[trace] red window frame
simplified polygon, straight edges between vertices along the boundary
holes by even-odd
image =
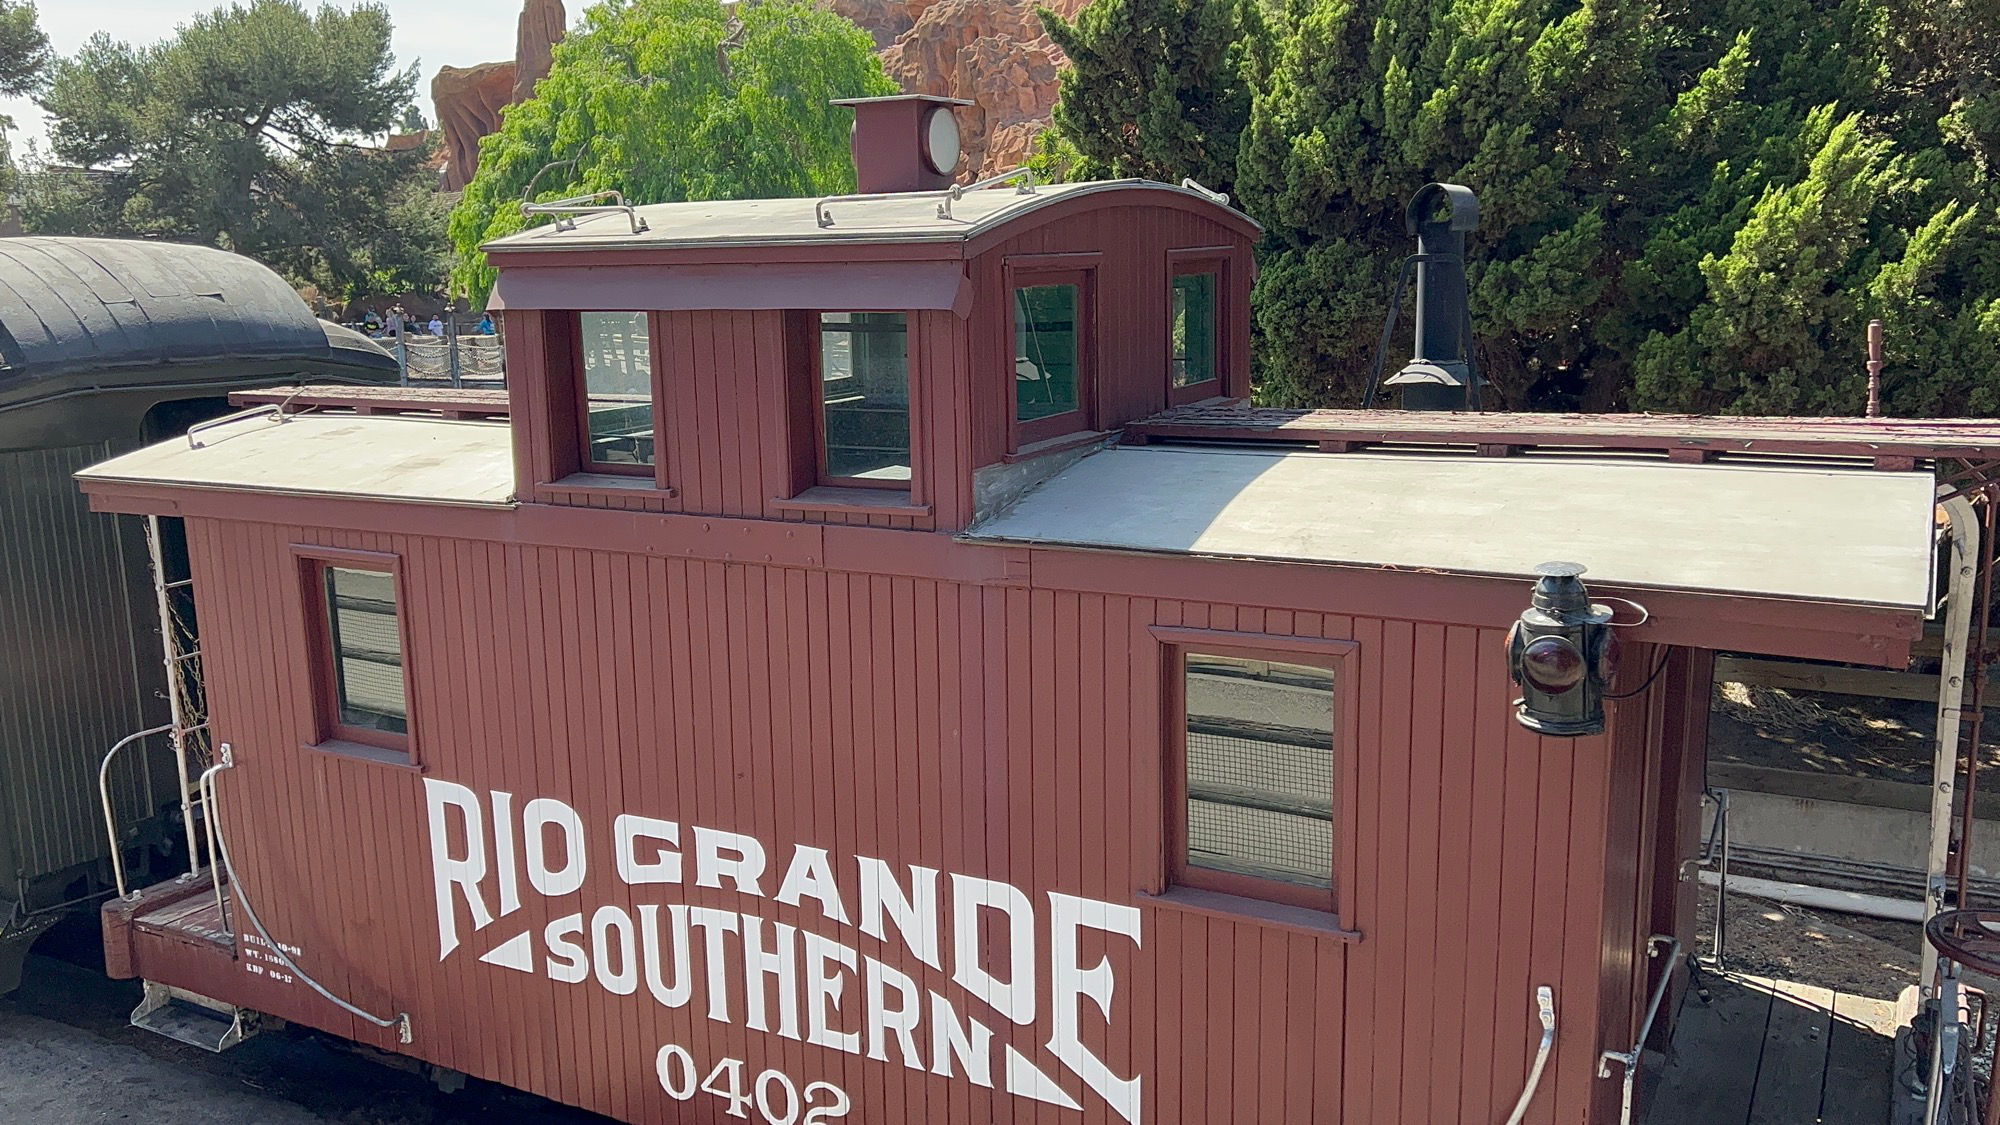
[[[302,615],[307,645],[308,678],[312,689],[312,729],[310,746],[317,749],[342,749],[341,743],[382,753],[366,755],[415,765],[416,709],[414,705],[412,652],[407,588],[401,556],[389,553],[294,545],[293,552],[298,568]],[[395,590],[398,641],[400,646],[405,712],[405,733],[397,733],[353,726],[340,721],[341,707],[328,599],[327,572],[333,568],[388,574]]]
[[[1168,251],[1167,257],[1166,318],[1163,330],[1164,352],[1167,362],[1163,375],[1168,405],[1177,406],[1225,395],[1232,361],[1229,327],[1232,322],[1230,303],[1232,298],[1231,282],[1232,252],[1227,246]],[[1173,286],[1179,277],[1212,272],[1216,276],[1214,309],[1215,377],[1182,387],[1175,386],[1173,376],[1173,323],[1172,304]]]
[[[828,308],[806,311],[805,384],[797,392],[807,397],[811,423],[804,430],[812,448],[794,453],[811,467],[812,485],[843,488],[860,488],[913,493],[921,470],[917,453],[921,446],[918,373],[917,369],[919,316],[915,310],[885,309]],[[892,313],[904,316],[908,353],[906,368],[910,442],[911,478],[903,480],[834,476],[828,472],[823,375],[823,346],[821,320],[826,313]]]
[[[1077,433],[1096,430],[1097,313],[1096,257],[1092,255],[1052,255],[1045,258],[1009,259],[1006,269],[1007,408],[1013,449]],[[1013,353],[1018,305],[1015,294],[1021,288],[1071,284],[1078,288],[1077,409],[1025,422],[1020,419]]]
[[[570,368],[572,385],[570,396],[576,412],[578,470],[584,473],[653,478],[664,487],[660,476],[665,458],[659,434],[665,418],[661,389],[661,364],[656,315],[645,309],[588,309],[573,311],[569,316],[569,328],[572,340]],[[600,462],[592,459],[588,381],[584,366],[584,337],[581,325],[582,316],[591,313],[637,314],[644,317],[649,351],[649,395],[653,413],[654,443],[652,464],[633,464],[618,462]]]
[[[1304,909],[1331,916],[1344,929],[1345,894],[1352,883],[1353,770],[1358,739],[1357,644],[1353,641],[1187,629],[1156,628],[1150,631],[1163,645],[1164,798],[1165,882],[1168,888],[1187,888],[1246,900]],[[1333,674],[1334,738],[1330,747],[1333,809],[1331,869],[1331,888],[1321,888],[1197,866],[1188,862],[1186,659],[1189,652],[1281,662],[1325,669]]]

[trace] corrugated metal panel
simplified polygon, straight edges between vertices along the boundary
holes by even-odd
[[[106,750],[126,735],[164,720],[157,638],[143,623],[152,617],[143,534],[134,518],[90,513],[70,474],[110,454],[110,442],[84,446],[0,454],[0,819],[0,836],[10,841],[15,855],[5,878],[36,878],[103,857],[107,852],[97,791],[97,767]],[[136,753],[127,758],[115,778],[122,822],[129,824],[172,796],[171,780],[160,786],[159,753],[146,760]]]
[[[771,901],[794,845],[825,848],[848,909],[859,899],[857,855],[1008,882],[1036,905],[1038,959],[1056,892],[1140,909],[1142,941],[1094,935],[1081,963],[1105,959],[1116,980],[1108,1015],[1084,1001],[1080,1035],[1116,1077],[1142,1076],[1142,1121],[1492,1122],[1518,1095],[1533,1047],[1532,986],[1555,985],[1565,1030],[1529,1122],[1603,1121],[1595,1055],[1629,1033],[1635,888],[1610,886],[1636,855],[1631,800],[1648,722],[1598,739],[1541,741],[1510,721],[1501,629],[1368,618],[1362,605],[1241,605],[436,538],[195,520],[189,526],[208,649],[212,711],[240,766],[223,784],[232,845],[259,913],[329,987],[367,1006],[412,1014],[417,1056],[634,1121],[720,1120],[721,1103],[670,1099],[654,1067],[662,1044],[684,1046],[704,1076],[723,1058],[844,1089],[859,1121],[1110,1123],[1124,1118],[1049,1055],[1054,1015],[1045,959],[1036,1016],[1018,1025],[953,982],[949,927],[939,967],[825,919],[817,904]],[[1163,650],[1152,626],[1356,641],[1360,738],[1342,776],[1340,872],[1355,940],[1162,903],[1162,781]],[[994,1088],[937,1074],[927,1006],[909,1065],[892,1035],[879,1059],[808,1042],[746,1027],[739,933],[722,935],[726,1015],[711,1014],[702,931],[693,934],[694,999],[676,1007],[606,986],[615,966],[571,985],[551,979],[542,936],[563,918],[632,917],[677,905],[764,917],[872,956],[994,1031]],[[295,542],[395,553],[403,557],[417,770],[307,749],[313,726]],[[751,835],[769,851],[761,899],[721,887],[633,885],[619,876],[612,825],[623,812],[679,822],[687,856],[692,825]],[[481,893],[497,920],[476,931],[461,897],[451,900],[462,945],[441,957],[425,785],[463,784],[486,810],[480,847],[493,847],[496,800],[507,803],[507,861],[487,862]],[[558,800],[579,815],[588,862],[581,885],[546,897],[522,881],[518,910],[496,895],[501,870],[527,871],[522,811],[534,799]],[[259,982],[260,1002],[281,1014],[395,1050],[388,1035],[327,1014],[301,986],[275,993]],[[1017,1049],[1082,1108],[1060,1109],[1003,1091],[1002,1046]],[[837,1030],[866,1029],[864,980],[844,977]],[[1098,558],[1104,583],[1132,582],[1133,560]],[[523,932],[533,955],[509,969],[504,943]],[[1004,940],[989,935],[985,962],[1005,974]],[[1246,591],[1269,568],[1244,563]]]

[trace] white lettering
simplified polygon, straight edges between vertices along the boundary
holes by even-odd
[[[829,920],[848,925],[849,918],[836,883],[827,851],[821,848],[800,846],[796,848],[775,900],[783,905],[798,906],[803,897],[812,897],[820,903],[822,912]]]
[[[1035,963],[1035,922],[1032,903],[1021,890],[1004,882],[953,873],[954,982],[1018,1024],[1033,1024],[1036,1010]],[[1008,917],[1009,974],[1005,982],[993,976],[984,967],[980,954],[983,908],[998,910]]]
[[[751,836],[695,826],[694,831],[696,859],[697,887],[720,888],[722,876],[727,875],[734,881],[738,892],[764,898],[763,892],[758,882],[766,867],[766,855],[761,843]],[[724,858],[724,851],[733,852],[733,858]]]
[[[728,997],[724,973],[724,934],[738,931],[740,915],[735,912],[703,907],[689,908],[690,925],[703,927],[705,942],[705,963],[709,1004],[707,1018],[720,1022],[729,1022]]]
[[[892,1032],[900,1042],[900,1052],[904,1066],[921,1071],[925,1068],[916,1050],[913,1033],[921,1018],[920,994],[914,982],[906,975],[870,957],[866,962],[867,1021],[869,1032],[869,1058],[887,1062],[886,1032]],[[900,995],[900,1005],[889,1007],[885,986],[892,986]]]
[[[490,794],[492,802],[496,869],[499,885],[500,916],[504,917],[520,908],[519,884],[514,846],[514,826],[512,816],[512,793],[494,790]]]
[[[956,1057],[964,1067],[968,1079],[985,1088],[992,1088],[991,1057],[992,1031],[968,1016],[965,1029],[960,1027],[955,1009],[948,999],[935,993],[930,993],[931,1009],[933,1061],[932,1072],[948,1078],[953,1076],[952,1058]]]
[[[546,960],[546,970],[551,979],[565,983],[580,983],[590,975],[586,951],[570,935],[581,936],[583,928],[583,917],[581,913],[574,913],[551,920],[545,928],[544,936],[550,955]]]
[[[807,1043],[829,1047],[853,1054],[860,1054],[860,1032],[833,1031],[830,1015],[838,1011],[847,980],[836,970],[828,972],[829,964],[844,966],[851,973],[858,972],[858,954],[854,949],[807,931],[802,933],[805,957]]]
[[[631,995],[636,991],[639,968],[635,953],[631,917],[621,908],[614,905],[605,905],[598,908],[592,916],[592,958],[598,983],[607,990],[617,995]],[[615,958],[620,967],[614,974],[609,967],[614,958],[611,939],[613,931],[618,935]]]
[[[528,802],[523,808],[524,838],[529,883],[543,896],[556,897],[573,893],[582,887],[586,873],[583,824],[577,813],[562,801],[550,798],[538,798]],[[563,845],[564,865],[559,869],[552,869],[547,865],[546,846],[546,829],[552,826],[561,829],[564,840]]]
[[[937,896],[938,870],[912,864],[909,896],[905,896],[888,864],[878,859],[856,855],[860,879],[860,928],[862,932],[883,941],[887,940],[883,919],[885,910],[914,956],[933,968],[942,969],[939,946]]]
[[[637,855],[637,840],[646,839],[679,846],[679,826],[677,822],[621,813],[614,822],[616,865],[621,880],[630,885],[661,883],[679,883],[682,879],[681,855],[676,851],[665,848],[652,849],[652,859],[642,860]]]
[[[674,903],[668,907],[672,930],[673,958],[676,969],[674,984],[670,987],[663,983],[661,971],[661,938],[658,919],[659,905],[647,904],[638,907],[640,935],[647,987],[656,1000],[667,1008],[678,1008],[689,1002],[693,987],[688,916],[688,906]]]
[[[1141,1110],[1141,1078],[1123,1079],[1115,1076],[1106,1063],[1083,1044],[1080,1035],[1080,998],[1089,997],[1108,1020],[1116,981],[1107,957],[1088,970],[1078,966],[1078,935],[1084,927],[1131,938],[1136,948],[1141,944],[1141,918],[1138,909],[1050,892],[1051,916],[1052,1033],[1048,1045],[1051,1052],[1129,1122],[1138,1123]]]
[[[795,1040],[799,1040],[796,965],[794,952],[796,927],[781,923],[772,923],[773,945],[767,949],[763,943],[764,919],[745,913],[741,918],[746,990],[746,1025],[754,1030],[769,1032],[766,1010],[768,997],[765,976],[776,978],[779,999],[779,1035]]]
[[[475,792],[464,786],[431,778],[424,778],[439,934],[441,962],[459,945],[452,888],[459,887],[467,903],[475,932],[491,923],[492,919],[477,885],[486,874],[483,818]],[[465,823],[465,856],[454,856],[448,842],[445,808],[458,808]]]

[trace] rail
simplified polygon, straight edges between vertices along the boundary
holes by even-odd
[[[541,203],[521,202],[520,209],[522,216],[551,215],[556,216],[555,228],[560,231],[575,230],[577,216],[605,214],[622,214],[628,219],[631,234],[647,232],[649,226],[644,218],[638,215],[636,207],[627,204],[621,192],[608,190]],[[616,200],[613,204],[603,205],[596,202],[605,199]]]
[[[1191,177],[1184,177],[1180,182],[1179,187],[1194,192],[1221,206],[1228,206],[1230,202],[1229,194],[1208,188]]]
[[[166,733],[174,729],[174,724],[169,723],[128,735],[113,746],[102,759],[98,773],[99,790],[116,887],[121,900],[129,897],[121,845],[117,832],[116,817],[109,790],[109,770],[116,756],[128,746],[154,735]]]
[[[815,202],[815,217],[817,226],[822,229],[834,226],[835,220],[827,208],[832,204],[870,202],[899,199],[934,198],[939,201],[935,216],[942,220],[953,220],[952,204],[969,192],[989,188],[1014,180],[1022,181],[1016,187],[1016,195],[1032,195],[1037,192],[1032,170],[1024,166],[966,185],[955,185],[933,192],[896,192],[849,194],[823,197]]]
[[[202,792],[214,848],[234,892],[235,900],[245,917],[273,955],[300,980],[321,996],[343,1010],[377,1027],[396,1029],[399,1043],[408,1045],[413,1041],[410,1016],[402,1011],[392,1018],[377,1016],[336,995],[300,967],[271,935],[256,913],[233,866],[221,821],[221,811],[216,780],[221,773],[233,768],[233,751],[229,743],[225,742],[219,746],[219,760],[202,774],[199,783]]]
[[[1633,1047],[1625,1052],[1606,1051],[1601,1054],[1597,1075],[1601,1079],[1612,1077],[1610,1068],[1613,1063],[1621,1065],[1624,1071],[1620,1124],[1631,1125],[1638,1065],[1644,1046],[1648,1039],[1681,952],[1681,941],[1667,935],[1655,934],[1647,939],[1648,958],[1658,960],[1661,945],[1665,944],[1669,949],[1664,968],[1653,989],[1646,1013]]]

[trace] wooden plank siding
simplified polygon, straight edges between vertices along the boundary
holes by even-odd
[[[633,813],[689,825],[746,833],[769,848],[768,896],[795,844],[827,849],[850,911],[860,896],[852,856],[1006,881],[1026,892],[1045,925],[1052,891],[1139,907],[1143,941],[1087,931],[1080,964],[1107,958],[1116,980],[1109,1018],[1082,1000],[1081,1037],[1118,1077],[1143,1077],[1142,1120],[1480,1124],[1500,1119],[1520,1092],[1536,1038],[1532,988],[1555,986],[1563,1033],[1529,1122],[1601,1121],[1618,1083],[1594,1078],[1598,1051],[1629,1047],[1646,981],[1643,940],[1653,914],[1641,807],[1665,712],[1642,699],[1614,706],[1611,734],[1573,741],[1537,739],[1510,720],[1501,623],[1452,625],[1358,615],[1367,603],[1283,606],[1195,601],[989,580],[852,571],[199,518],[189,520],[215,728],[238,762],[222,779],[226,824],[246,895],[307,970],[366,1009],[411,1013],[414,1044],[335,1012],[297,986],[257,991],[265,1011],[630,1120],[718,1120],[718,1102],[667,1098],[653,1067],[662,1043],[686,1046],[704,1074],[723,1057],[843,1087],[866,1122],[1119,1121],[1119,1115],[1050,1057],[1054,994],[1043,970],[1033,1023],[1017,1027],[954,984],[948,925],[939,969],[918,962],[892,927],[881,941],[826,921],[812,901],[793,907],[714,888],[627,886],[611,864],[613,817]],[[1359,936],[1315,932],[1148,897],[1165,891],[1163,655],[1156,625],[1358,641],[1359,740],[1341,758],[1337,814],[1344,923]],[[478,962],[499,939],[581,910],[588,947],[591,911],[673,903],[744,912],[848,944],[978,1018],[1083,1106],[1080,1113],[932,1074],[931,1012],[922,1011],[914,1068],[891,1037],[881,1060],[746,1029],[740,978],[729,975],[728,1021],[709,1019],[704,986],[685,1007],[509,969]],[[308,747],[314,737],[301,589],[293,544],[390,551],[403,559],[416,767],[387,765]],[[518,907],[475,934],[459,905],[462,946],[439,960],[424,779],[454,782],[510,802],[516,870],[522,806],[551,797],[578,811],[587,831],[588,872],[580,891],[547,899],[523,883]],[[867,991],[851,974],[838,1009],[850,1029]],[[1000,972],[1008,950],[990,926],[983,960]],[[1136,560],[1097,558],[1107,586]],[[1651,655],[1626,660],[1630,688]]]

